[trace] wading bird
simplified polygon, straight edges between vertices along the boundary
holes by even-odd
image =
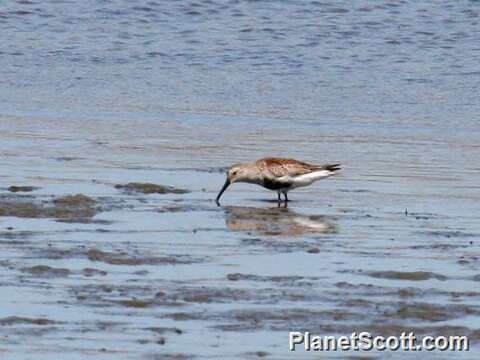
[[[281,203],[281,194],[283,194],[285,203],[288,202],[287,192],[295,188],[300,187],[307,186],[318,180],[337,174],[340,169],[340,164],[331,164],[319,165],[307,163],[293,159],[269,157],[252,162],[232,165],[227,171],[227,179],[216,199],[217,205],[220,205],[219,200],[222,195],[229,185],[238,182],[250,183],[260,185],[268,189],[278,193],[278,202]]]

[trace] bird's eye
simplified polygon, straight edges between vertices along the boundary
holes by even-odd
[[[237,173],[237,171],[235,171],[231,173],[233,174],[231,175],[235,176]]]

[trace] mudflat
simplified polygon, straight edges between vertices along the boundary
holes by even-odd
[[[0,323],[2,355],[55,359],[59,350],[76,359],[105,355],[111,358],[165,358],[256,357],[288,358],[288,331],[312,331],[328,335],[367,331],[387,336],[410,330],[417,334],[468,335],[473,345],[480,339],[479,242],[479,148],[476,136],[467,125],[453,134],[440,125],[413,132],[386,122],[364,121],[361,139],[349,119],[304,120],[293,128],[293,119],[258,119],[218,115],[164,114],[155,119],[121,119],[112,130],[109,118],[98,121],[72,118],[2,117],[0,135],[2,158],[0,184],[0,265],[2,269]],[[213,201],[224,180],[224,170],[230,163],[254,159],[264,154],[287,155],[311,161],[341,161],[343,174],[291,192],[288,207],[277,207],[276,194],[252,185],[233,184],[219,208]],[[260,131],[267,124],[273,130],[268,133]],[[476,354],[474,345],[468,355]]]

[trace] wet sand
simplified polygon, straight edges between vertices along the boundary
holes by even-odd
[[[298,119],[235,117],[211,114],[99,113],[90,115],[2,116],[0,123],[0,264],[3,274],[0,286],[0,353],[3,358],[56,359],[60,351],[68,359],[102,358],[115,359],[265,358],[286,359],[293,355],[288,351],[288,331],[308,331],[321,335],[348,335],[354,331],[370,331],[378,335],[392,335],[405,331],[423,335],[469,335],[472,349],[463,358],[477,358],[480,354],[480,241],[479,132],[475,122],[437,124],[416,119],[400,121],[344,118]],[[315,162],[342,162],[343,174],[290,194],[289,208],[277,207],[275,194],[254,186],[234,184],[225,194],[220,208],[213,201],[224,180],[224,168],[230,164],[270,155],[287,156]],[[323,358],[351,356],[383,359],[384,353],[321,354]],[[320,354],[297,353],[298,358],[313,358]],[[450,358],[452,354],[435,352],[436,358]],[[401,357],[401,353],[388,353],[391,358]]]

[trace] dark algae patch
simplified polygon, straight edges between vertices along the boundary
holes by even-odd
[[[3,196],[0,200],[0,216],[12,216],[28,218],[32,218],[47,217],[47,211],[41,211],[43,210],[41,206],[32,202],[26,201],[21,201],[6,199]]]
[[[259,281],[263,282],[282,283],[291,283],[295,281],[305,280],[306,278],[299,276],[262,276],[253,274],[231,273],[226,276],[227,280],[234,281],[239,281],[243,280],[250,281]],[[311,280],[315,280],[315,278],[308,278]]]
[[[71,207],[81,207],[92,206],[96,204],[96,201],[90,197],[87,196],[82,194],[78,194],[74,195],[69,195],[57,198],[53,201],[53,203],[60,206]]]
[[[10,317],[0,318],[0,325],[5,326],[21,324],[43,325],[50,325],[55,324],[55,321],[43,318],[33,318],[14,316],[8,316]]]
[[[159,265],[164,264],[168,265],[183,264],[189,264],[197,261],[185,255],[173,255],[161,257],[136,257],[121,253],[116,254],[102,251],[94,248],[87,251],[87,257],[92,261],[96,261],[103,262],[114,265]]]
[[[368,275],[375,278],[391,279],[400,280],[422,281],[423,280],[433,279],[442,280],[442,281],[447,279],[447,277],[443,275],[431,272],[420,271],[410,272],[388,271],[376,271],[372,272],[369,272]]]
[[[128,307],[141,308],[146,308],[152,305],[153,303],[152,301],[139,299],[133,298],[135,299],[123,300],[118,303]]]
[[[30,267],[26,267],[21,269],[22,272],[37,276],[56,277],[64,277],[69,275],[70,274],[70,270],[62,268],[53,268],[48,266],[42,265],[38,265],[36,266]]]
[[[393,316],[402,319],[416,319],[424,321],[433,321],[431,322],[445,321],[450,319],[454,319],[460,316],[474,315],[478,315],[480,311],[476,308],[464,305],[441,305],[426,303],[401,303],[398,309],[393,313],[387,313],[386,316],[389,317]]]
[[[31,192],[35,190],[39,189],[39,187],[31,186],[20,186],[12,185],[14,186],[10,186],[7,190],[14,193],[19,192]]]
[[[85,305],[96,307],[108,307],[113,309],[119,306],[130,308],[142,309],[154,307],[177,307],[185,305],[179,298],[176,293],[166,297],[163,293],[158,292],[156,286],[138,285],[130,284],[117,286],[108,284],[98,285],[88,284],[86,285],[77,287],[71,291],[76,300]]]
[[[76,221],[82,222],[93,217],[96,214],[101,211],[96,205],[96,201],[88,196],[80,194],[70,195],[56,198],[52,201],[41,201],[31,197],[26,197],[15,195],[0,196],[0,216],[11,216],[23,218],[53,218],[70,220],[71,223]]]
[[[184,194],[190,192],[187,190],[178,188],[171,186],[160,185],[151,183],[142,183],[133,182],[125,184],[119,184],[115,185],[116,189],[124,190],[125,192],[129,193],[158,194]]]
[[[164,314],[164,317],[172,319],[177,321],[196,320],[202,319],[202,315],[197,313],[183,312],[173,312],[175,313]]]
[[[105,271],[92,268],[84,268],[82,271],[83,275],[87,277],[96,276],[94,275],[106,276],[107,274],[107,272]]]

